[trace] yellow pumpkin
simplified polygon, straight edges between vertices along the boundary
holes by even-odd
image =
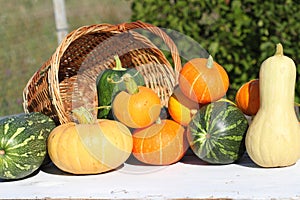
[[[53,163],[62,170],[74,174],[95,174],[109,171],[115,169],[123,164],[129,157],[131,153],[133,145],[133,142],[130,130],[124,125],[119,122],[112,120],[98,120],[93,123],[85,123],[79,124],[72,122],[60,125],[51,132],[48,138],[48,153]]]
[[[200,104],[190,99],[182,93],[181,89],[177,86],[176,88],[175,86],[173,93],[170,97],[168,101],[168,111],[173,120],[179,123],[184,126],[187,126],[190,122],[194,114],[198,111],[201,106]]]
[[[258,165],[262,167],[282,167],[292,165],[299,159],[300,153],[300,128],[294,108],[294,96],[296,76],[296,67],[292,59],[284,55],[283,54],[283,48],[281,44],[278,44],[275,55],[265,60],[260,67],[259,80],[260,107],[248,129],[245,140],[247,152],[252,160]]]

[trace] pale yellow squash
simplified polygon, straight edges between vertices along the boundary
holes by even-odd
[[[251,159],[258,165],[262,167],[280,167],[289,166],[295,164],[299,158],[300,154],[300,128],[294,108],[294,102],[296,75],[296,67],[292,59],[284,55],[283,54],[283,48],[281,44],[277,44],[276,52],[275,55],[268,58],[262,63],[259,74],[260,96],[260,107],[249,128],[246,135],[246,149]]]
[[[80,116],[79,120],[80,124],[71,122],[57,126],[50,134],[48,138],[48,153],[53,163],[61,170],[74,174],[94,174],[106,172],[117,168],[123,164],[129,157],[131,155],[133,144],[132,136],[130,130],[124,125],[117,121],[104,119],[98,120],[92,120],[92,118],[86,117],[84,115],[85,109],[83,108],[73,112],[74,115]]]

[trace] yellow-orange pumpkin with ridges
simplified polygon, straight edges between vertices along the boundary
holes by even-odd
[[[133,128],[142,128],[150,125],[155,122],[158,118],[160,114],[161,110],[161,103],[160,99],[156,93],[151,89],[147,87],[143,86],[138,86],[135,82],[132,77],[123,74],[123,76],[127,91],[122,91],[116,95],[113,101],[112,106],[113,113],[117,120],[118,120],[127,126]]]
[[[73,122],[60,125],[52,131],[48,138],[48,152],[51,159],[55,165],[63,171],[75,174],[95,174],[109,171],[115,169],[124,163],[130,155],[132,150],[132,138],[131,133],[126,126],[116,121],[110,120],[100,120],[96,123],[90,124],[77,124]]]
[[[191,120],[193,116],[201,106],[200,104],[190,99],[183,94],[179,87],[175,87],[173,93],[170,97],[168,103],[168,111],[173,120],[179,123],[184,126],[187,126]]]

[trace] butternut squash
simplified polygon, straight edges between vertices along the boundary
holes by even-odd
[[[258,165],[262,167],[283,167],[295,164],[299,158],[300,154],[300,128],[294,108],[294,99],[296,76],[296,67],[293,60],[283,54],[283,48],[280,42],[277,46],[275,55],[268,58],[261,65],[259,74],[260,96],[260,106],[258,111],[248,129],[245,140],[246,145],[246,149],[251,159]]]

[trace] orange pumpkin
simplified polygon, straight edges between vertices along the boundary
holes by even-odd
[[[188,147],[185,133],[185,129],[181,125],[176,122],[172,120],[166,119],[157,122],[148,127],[140,129],[136,129],[133,133],[133,149],[132,153],[135,158],[140,161],[147,164],[156,165],[169,165],[178,161],[183,157]]]
[[[168,103],[168,111],[173,120],[179,123],[184,126],[188,125],[192,117],[197,111],[200,107],[201,105],[198,103],[190,99],[183,94],[179,87],[175,87],[173,93],[170,97]]]
[[[210,55],[209,58],[195,58],[189,61],[185,64],[180,72],[179,81],[179,86],[183,93],[184,94],[191,99],[202,104],[211,103],[209,102],[215,101],[223,97],[226,93],[229,87],[229,78],[227,73],[223,67],[216,62],[215,63]]]
[[[237,107],[245,114],[251,116],[255,115],[258,111],[260,103],[259,86],[259,80],[257,79],[253,79],[243,84],[239,89],[236,94],[235,100],[236,102]]]
[[[60,170],[74,174],[95,174],[109,171],[115,169],[124,163],[128,159],[131,154],[133,143],[131,133],[127,127],[119,122],[111,120],[99,120],[94,123],[77,124],[73,122],[71,122],[57,126],[50,134],[48,138],[48,152],[52,161]]]
[[[141,86],[137,86],[132,78],[128,77],[128,79],[124,79],[127,89],[127,91],[122,91],[116,95],[113,101],[112,106],[113,113],[117,120],[118,120],[127,126],[133,128],[140,128],[148,126],[155,122],[158,118],[160,114],[161,110],[161,102],[157,94],[151,89],[147,87]]]

